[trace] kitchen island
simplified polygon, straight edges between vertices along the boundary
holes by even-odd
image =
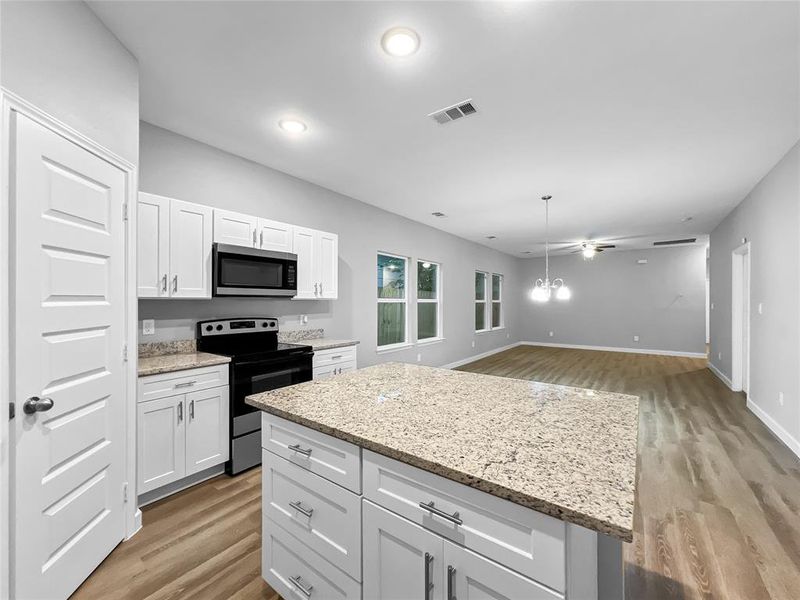
[[[638,399],[633,396],[390,362],[325,380],[310,382],[248,397],[248,403],[264,411],[262,431],[263,463],[264,579],[283,596],[294,597],[387,598],[464,599],[478,597],[594,599],[622,598],[622,543],[632,540],[637,451]]]

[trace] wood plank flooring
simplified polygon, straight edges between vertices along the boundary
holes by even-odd
[[[626,583],[628,600],[693,599],[748,600],[800,600],[800,462],[746,409],[743,396],[730,391],[697,359],[522,346],[467,365],[462,370],[640,395],[639,474],[634,542],[626,547]],[[141,533],[119,546],[72,597],[76,599],[174,600],[235,599],[279,599],[260,577],[260,469],[235,478],[219,477],[145,508]]]

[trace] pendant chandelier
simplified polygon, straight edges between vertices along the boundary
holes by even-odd
[[[542,197],[545,203],[546,223],[545,248],[545,277],[537,279],[531,292],[531,297],[534,301],[541,302],[548,302],[554,293],[556,299],[565,301],[570,299],[571,295],[571,291],[564,283],[563,279],[557,278],[550,280],[549,267],[549,206],[550,194]]]

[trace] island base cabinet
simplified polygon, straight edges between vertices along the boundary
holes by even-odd
[[[365,500],[362,507],[363,519],[363,591],[365,600],[406,600],[412,598],[431,600],[446,600],[443,583],[443,540],[434,534],[396,515]]]
[[[317,555],[289,533],[266,516],[262,514],[262,574],[265,581],[285,600],[307,600],[311,598],[330,600],[361,600],[361,585]]]

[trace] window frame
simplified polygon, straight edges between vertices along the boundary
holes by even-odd
[[[476,323],[473,321],[473,325],[474,333],[483,333],[491,331],[491,315],[489,310],[491,303],[491,290],[490,285],[491,277],[491,273],[489,272],[476,269],[473,278],[473,304],[475,305],[483,303],[484,321],[485,328],[481,329],[476,329]],[[479,300],[474,290],[474,277],[481,273],[484,277],[484,300]],[[473,319],[474,321],[474,313],[473,314]]]
[[[379,256],[382,256],[402,260],[404,264],[405,273],[404,294],[403,298],[383,298],[377,297],[376,311],[380,304],[405,304],[403,329],[404,333],[404,341],[391,344],[379,345],[379,328],[377,328],[377,314],[375,319],[376,325],[376,352],[383,352],[410,347],[413,343],[409,339],[409,269],[410,258],[405,256],[381,251],[376,252],[376,267]],[[378,294],[378,283],[376,278],[375,288],[376,292],[376,297]]]
[[[498,273],[491,273],[492,280],[489,286],[490,296],[489,301],[490,305],[489,316],[489,320],[490,330],[494,331],[504,329],[505,327],[505,313],[503,303],[504,274]],[[493,310],[494,304],[498,304],[500,308],[500,322],[498,326],[493,326]],[[492,293],[493,291],[493,279],[495,276],[499,277],[499,296],[498,300],[494,300]]]
[[[418,258],[415,259],[417,268],[415,271],[415,323],[416,327],[415,340],[417,344],[425,344],[432,343],[444,340],[442,317],[443,313],[442,308],[443,297],[442,284],[442,264],[435,261]],[[436,265],[436,299],[423,299],[419,298],[419,283],[418,279],[419,267],[423,263],[428,263],[432,265]],[[437,304],[436,313],[437,330],[435,336],[419,339],[419,303]]]

